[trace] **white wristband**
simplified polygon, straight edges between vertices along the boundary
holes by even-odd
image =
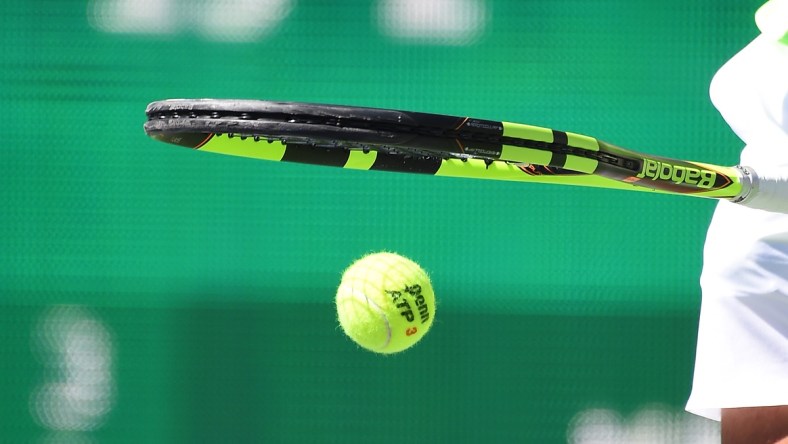
[[[769,211],[788,214],[788,168],[762,169],[756,171],[749,167],[738,167],[742,172],[743,194],[732,201],[748,207]]]

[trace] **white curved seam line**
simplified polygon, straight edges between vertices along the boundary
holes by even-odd
[[[358,292],[353,288],[353,295],[357,297],[357,293],[361,293],[361,294],[367,302],[367,304],[373,307],[380,315],[384,322],[386,326],[387,332],[387,336],[386,341],[380,349],[381,350],[385,349],[389,345],[392,338],[392,331],[387,317],[385,313],[380,306],[378,306],[375,302],[368,298],[366,294],[362,292]]]

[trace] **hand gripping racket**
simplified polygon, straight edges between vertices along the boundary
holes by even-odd
[[[274,161],[288,161],[363,170],[378,170],[455,177],[574,185],[667,193],[726,200],[769,211],[788,212],[788,173],[782,171],[759,174],[750,167],[737,166],[729,167],[667,158],[635,152],[584,135],[523,124],[463,117],[362,107],[248,100],[175,99],[153,102],[146,108],[145,133],[157,140],[203,151]]]

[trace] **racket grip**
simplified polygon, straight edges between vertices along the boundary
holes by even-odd
[[[750,167],[739,166],[743,187],[743,191],[741,195],[732,201],[748,207],[769,211],[788,214],[788,169],[784,168],[766,169],[759,169],[757,172]]]

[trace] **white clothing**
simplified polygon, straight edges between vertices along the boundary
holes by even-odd
[[[719,421],[722,408],[788,405],[788,215],[755,209],[723,201],[717,206],[707,234],[701,279],[702,299],[693,387],[687,406],[687,411]],[[752,167],[757,172],[759,167],[788,169],[788,45],[778,42],[773,35],[763,34],[755,39],[721,68],[713,78],[710,89],[712,102],[732,129],[745,143],[740,164]]]

